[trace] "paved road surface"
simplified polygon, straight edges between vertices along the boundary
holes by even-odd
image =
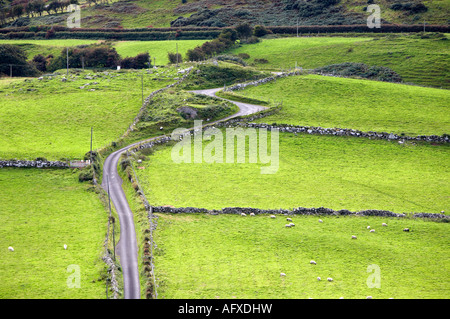
[[[158,138],[158,137],[138,142],[121,149],[111,154],[105,161],[103,171],[103,179],[102,186],[105,191],[108,191],[107,178],[109,179],[109,186],[111,199],[118,214],[120,225],[120,239],[117,245],[116,253],[119,256],[123,274],[124,286],[124,299],[140,299],[140,289],[138,265],[138,249],[133,217],[133,215],[121,185],[123,181],[119,176],[117,169],[120,156],[129,149],[141,143],[150,141]],[[234,117],[256,113],[265,109],[265,107],[261,106],[231,101],[239,107],[240,111],[233,115],[216,122],[224,121]],[[217,97],[214,94],[222,89],[222,88],[215,89],[192,91],[194,93]]]

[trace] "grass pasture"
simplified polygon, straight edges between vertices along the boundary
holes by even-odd
[[[448,90],[405,85],[366,80],[330,77],[315,75],[305,75],[285,78],[256,87],[249,87],[244,90],[232,92],[234,96],[264,100],[283,101],[283,108],[279,113],[254,121],[262,123],[272,123],[326,127],[331,128],[335,127],[357,129],[363,131],[372,131],[404,134],[409,136],[424,135],[441,135],[450,133],[450,117],[448,109],[450,102],[450,94]]]
[[[28,159],[33,159],[37,157],[44,157],[48,159],[75,158],[82,158],[90,149],[90,128],[94,127],[93,149],[100,148],[121,136],[133,121],[141,106],[141,73],[135,72],[117,72],[113,71],[94,73],[86,71],[70,75],[66,82],[62,82],[64,75],[42,80],[32,79],[12,83],[0,81],[0,93],[2,101],[0,105],[0,158],[7,159],[13,158]],[[161,69],[154,73],[144,75],[144,98],[152,92],[176,81],[176,71],[171,69]]]
[[[155,240],[158,246],[155,262],[158,285],[158,297],[168,299],[305,299],[309,298],[320,299],[364,299],[368,296],[378,299],[414,299],[447,298],[450,288],[448,272],[450,266],[448,242],[448,224],[421,220],[404,219],[385,219],[377,217],[323,217],[323,223],[318,222],[319,217],[293,216],[294,228],[285,228],[286,220],[281,216],[271,220],[266,214],[253,217],[242,217],[238,215],[222,215],[216,216],[196,214],[168,215],[158,213],[158,227],[155,233]],[[371,264],[380,268],[380,288],[369,288],[367,283],[374,271],[368,268]],[[401,230],[407,226],[413,231],[406,233]],[[366,229],[369,225],[377,231],[371,233]],[[311,260],[316,261],[317,265],[310,265]],[[380,226],[385,221],[389,227]],[[350,238],[356,234],[356,241]],[[332,278],[332,282],[327,281],[328,276]],[[279,273],[286,273],[284,278]]]
[[[105,299],[105,282],[100,280],[106,264],[100,259],[106,232],[107,214],[96,193],[87,190],[87,185],[78,182],[78,174],[67,170],[17,169],[0,169],[0,216],[1,220],[0,231],[0,299],[61,299],[65,298],[76,299]],[[80,270],[80,288],[68,288],[67,283],[72,272],[67,270],[70,265],[78,265]],[[9,245],[15,248],[14,253],[8,250]],[[68,244],[68,249],[64,251],[63,244]]]
[[[172,159],[172,147],[167,147],[154,153],[147,161],[140,165],[146,168],[136,173],[152,206],[172,205],[176,207],[200,207],[208,209],[220,209],[226,207],[254,207],[264,209],[272,209],[302,207],[327,207],[335,210],[346,209],[353,211],[369,209],[389,210],[396,213],[420,212],[437,213],[450,211],[448,198],[450,191],[448,183],[449,177],[449,146],[401,144],[390,141],[328,136],[295,135],[288,133],[280,133],[279,146],[279,168],[275,174],[261,175],[261,167],[270,166],[262,163],[250,164],[248,157],[248,142],[246,163],[213,163],[209,164],[204,161],[200,164],[194,162],[177,164]],[[210,147],[208,141],[203,141],[203,149]],[[224,136],[224,157],[226,148],[226,140]],[[271,164],[276,167],[275,160]]]
[[[276,70],[294,68],[296,64],[300,67],[311,69],[339,63],[350,62],[363,63],[373,66],[384,66],[390,68],[402,76],[404,82],[436,87],[450,88],[449,84],[450,54],[448,40],[432,39],[421,39],[416,36],[388,36],[381,38],[373,38],[307,37],[294,38],[266,39],[259,43],[250,45],[244,45],[229,52],[233,54],[246,53],[250,55],[249,63],[254,63],[256,58],[269,60],[267,64],[255,64],[258,68]]]

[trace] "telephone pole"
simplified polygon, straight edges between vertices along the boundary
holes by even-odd
[[[10,65],[10,76],[12,79],[12,69],[13,65],[11,63]]]
[[[69,51],[67,46],[66,50],[67,64],[67,78],[69,74]]]
[[[299,37],[299,18],[297,18],[297,37]]]
[[[176,45],[176,56],[177,62],[176,67],[178,68],[179,59],[178,50],[178,42]]]

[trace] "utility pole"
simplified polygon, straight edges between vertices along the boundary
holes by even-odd
[[[69,70],[69,55],[68,46],[66,49],[67,63],[67,76],[68,78]]]
[[[82,66],[83,72],[85,68],[84,65],[84,56],[81,57]]]
[[[141,81],[142,95],[142,106],[144,106],[144,76],[142,73],[141,77]]]
[[[11,63],[10,65],[10,76],[12,79],[12,69],[13,65]]]
[[[423,31],[425,34],[426,30],[426,22],[424,19],[424,25],[423,23],[424,28]]]
[[[90,162],[91,162],[90,164],[92,165],[92,148],[93,144],[92,146],[93,142],[93,127],[91,127],[91,132],[90,147]]]
[[[297,18],[297,37],[299,37],[299,18]]]
[[[179,59],[178,56],[178,42],[176,45],[176,57],[177,61],[176,66],[178,68]]]

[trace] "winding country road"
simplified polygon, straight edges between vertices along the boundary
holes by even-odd
[[[113,153],[106,158],[103,169],[103,175],[102,188],[108,192],[108,186],[107,179],[109,179],[109,190],[111,198],[118,215],[120,224],[120,239],[117,245],[117,255],[119,256],[123,274],[124,288],[124,299],[140,299],[140,287],[138,265],[138,249],[134,221],[133,215],[122,187],[122,180],[119,175],[117,170],[120,156],[128,150],[144,142],[148,142],[156,139],[160,137],[154,137],[154,138],[132,144]],[[232,101],[220,98],[235,104],[240,108],[239,112],[231,116],[209,124],[212,124],[240,116],[256,113],[267,108],[261,106]],[[221,88],[207,90],[191,91],[193,93],[206,95],[216,97],[216,93],[223,89]]]

